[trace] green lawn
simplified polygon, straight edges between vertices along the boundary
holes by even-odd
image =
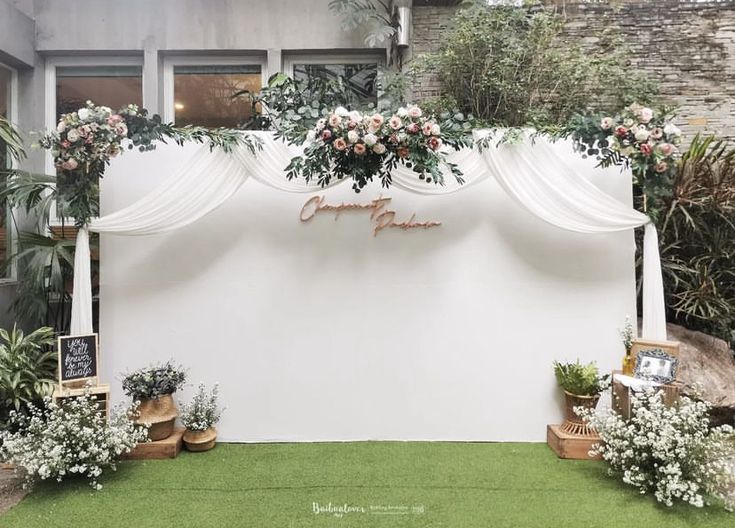
[[[0,519],[0,526],[11,528],[50,527],[218,527],[379,527],[584,528],[628,526],[637,528],[716,527],[735,526],[735,515],[718,508],[701,510],[691,507],[666,508],[607,477],[602,462],[561,461],[543,444],[423,443],[371,442],[355,443],[220,445],[206,454],[182,453],[176,460],[124,462],[118,471],[102,478],[104,489],[95,493],[81,481],[39,486],[30,496]],[[313,512],[313,503],[351,506],[365,509],[340,516]]]

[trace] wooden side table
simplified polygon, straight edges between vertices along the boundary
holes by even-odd
[[[632,410],[631,399],[631,389],[615,379],[617,375],[622,375],[622,371],[617,370],[612,372],[612,407],[615,412],[619,414],[626,420],[630,419]],[[663,384],[656,387],[657,390],[662,390],[664,395],[664,403],[668,406],[674,406],[678,401],[680,396],[682,384],[675,381],[668,384]]]

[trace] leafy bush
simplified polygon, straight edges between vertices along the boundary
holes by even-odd
[[[100,408],[95,396],[86,394],[80,397],[65,399],[59,404],[46,400],[44,409],[30,405],[30,417],[12,412],[12,418],[19,430],[15,433],[1,432],[0,459],[7,460],[24,469],[29,486],[38,480],[54,479],[61,482],[64,478],[75,475],[85,475],[94,489],[101,489],[98,479],[105,468],[116,469],[115,462],[120,456],[131,451],[136,444],[147,437],[146,429],[136,425],[129,419],[130,408],[115,411],[109,422]]]
[[[714,137],[696,136],[680,160],[667,199],[661,202],[654,214],[658,227],[667,302],[674,320],[690,328],[716,335],[728,341],[734,337],[731,332],[735,327],[735,148]]]
[[[21,414],[26,414],[32,405],[40,405],[44,398],[52,394],[56,380],[57,362],[57,352],[51,348],[54,344],[54,330],[45,326],[27,335],[21,330],[14,327],[10,332],[0,328],[0,429],[7,428],[11,410]]]
[[[555,361],[553,365],[556,378],[559,385],[562,389],[569,393],[580,396],[591,396],[601,393],[609,384],[609,375],[600,376],[598,368],[594,362],[584,365],[577,361],[573,363],[560,363]]]
[[[632,417],[627,421],[610,409],[593,412],[583,409],[574,409],[600,433],[602,442],[593,448],[593,452],[599,453],[610,466],[611,473],[622,477],[623,482],[639,489],[642,494],[653,493],[658,501],[670,506],[679,500],[701,508],[709,496],[724,500],[729,507],[735,505],[732,490],[735,485],[735,447],[732,427],[728,425],[711,428],[708,418],[711,404],[682,397],[676,406],[669,407],[664,404],[662,393],[652,390],[631,396]]]
[[[186,371],[182,368],[169,361],[161,365],[154,365],[140,369],[126,375],[121,383],[125,394],[135,399],[148,399],[157,398],[163,395],[171,394],[175,392],[183,386],[186,380]]]
[[[192,431],[205,431],[219,422],[222,410],[218,406],[218,387],[216,384],[211,391],[207,392],[204,385],[200,384],[197,392],[192,401],[188,404],[181,405],[180,419],[183,425],[188,429]]]
[[[563,125],[575,112],[594,107],[614,111],[635,101],[647,103],[656,92],[656,86],[640,74],[631,72],[627,64],[626,51],[620,40],[604,34],[595,50],[583,49],[562,34],[563,18],[548,11],[503,5],[489,6],[487,2],[477,1],[457,13],[453,26],[443,38],[444,45],[438,53],[426,58],[426,68],[437,72],[447,95],[455,99],[465,113],[470,113],[494,126],[520,126],[531,125],[542,128],[552,125]]]

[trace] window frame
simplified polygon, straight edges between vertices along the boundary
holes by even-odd
[[[174,67],[179,66],[260,66],[261,87],[267,83],[267,56],[254,54],[245,55],[171,55],[163,58],[162,92],[163,93],[161,118],[166,122],[175,123],[174,92]]]
[[[384,54],[372,53],[362,53],[358,54],[342,53],[310,53],[306,54],[296,53],[286,53],[283,57],[283,70],[289,77],[294,78],[294,68],[296,64],[332,65],[355,64],[369,64],[376,63],[378,70],[382,67],[385,67],[386,62]],[[376,98],[379,103],[379,96],[376,92]]]
[[[46,58],[45,65],[45,98],[44,121],[46,130],[55,130],[57,125],[56,111],[57,103],[56,85],[57,79],[57,68],[70,67],[94,67],[137,66],[141,67],[141,98],[144,109],[146,105],[146,90],[147,84],[151,80],[146,78],[145,71],[144,58],[142,54],[136,55],[107,55],[97,54],[95,55],[65,56],[55,56]],[[49,221],[51,226],[69,226],[74,224],[73,218],[59,218],[55,202],[50,207]],[[46,151],[44,167],[47,174],[55,174],[55,169],[53,157],[50,151]]]
[[[12,67],[0,62],[0,67],[10,72],[10,80],[9,87],[10,93],[8,114],[7,118],[10,123],[16,126],[18,125],[18,102],[19,98],[18,85],[18,73],[16,69]],[[6,251],[8,255],[16,254],[17,250],[18,235],[16,225],[14,221],[13,210],[9,208],[6,213],[6,242],[9,237],[11,242],[6,246]],[[17,274],[17,262],[13,260],[7,270],[7,276],[0,278],[0,286],[16,284],[18,279]],[[17,164],[14,160],[10,159],[9,168],[18,168]]]

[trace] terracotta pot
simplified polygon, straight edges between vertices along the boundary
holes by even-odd
[[[169,437],[173,432],[175,420],[178,414],[173,398],[171,394],[167,394],[154,399],[141,399],[138,411],[139,414],[135,421],[141,424],[149,424],[148,436],[151,441],[155,441],[162,440]]]
[[[581,436],[592,436],[596,434],[595,429],[585,423],[583,419],[574,412],[574,407],[582,407],[586,409],[595,409],[600,398],[599,394],[588,396],[577,395],[564,391],[565,397],[565,420],[561,427],[561,429],[569,434]]]
[[[206,451],[212,449],[215,445],[217,433],[215,427],[211,427],[204,431],[198,431],[186,430],[183,436],[183,440],[187,450],[197,452]]]

